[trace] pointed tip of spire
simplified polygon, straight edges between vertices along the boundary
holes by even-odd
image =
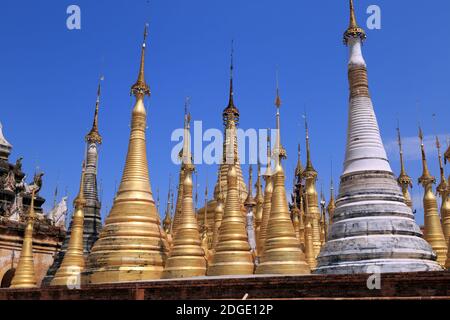
[[[98,124],[98,117],[100,100],[101,90],[101,80],[102,82],[104,78],[102,75],[99,80],[97,91],[97,95],[95,109],[93,122],[92,127],[89,133],[85,136],[85,141],[89,143],[94,143],[101,144],[102,142],[102,138],[100,134],[99,135]]]
[[[350,18],[349,25],[348,27],[344,34],[344,43],[347,44],[351,38],[358,38],[362,41],[363,41],[367,38],[366,34],[364,30],[358,26],[355,12],[353,0],[349,0]]]
[[[146,23],[144,27],[144,31],[143,42],[141,52],[141,59],[139,71],[138,78],[136,82],[131,88],[131,93],[133,94],[137,97],[142,97],[145,95],[150,96],[150,89],[148,85],[145,80],[145,56],[146,42],[148,34],[148,23]]]

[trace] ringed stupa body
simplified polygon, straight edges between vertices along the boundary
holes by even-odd
[[[361,51],[362,42],[366,37],[364,30],[357,26],[352,0],[350,0],[350,26],[344,34],[344,41],[349,47],[348,75],[350,88],[348,132],[343,174],[340,179],[339,193],[328,239],[318,257],[318,264],[315,273],[322,274],[345,274],[374,272],[371,266],[378,267],[377,272],[405,272],[443,270],[436,262],[436,256],[429,245],[424,239],[419,227],[415,222],[413,213],[407,205],[389,164],[381,138],[368,87],[366,64]]]

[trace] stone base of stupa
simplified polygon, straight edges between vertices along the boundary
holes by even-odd
[[[442,269],[436,261],[436,256],[431,247],[423,238],[422,232],[416,223],[411,209],[404,203],[404,199],[399,186],[391,172],[381,171],[365,171],[361,172],[353,172],[342,176],[332,225],[326,242],[317,259],[318,265],[315,274],[336,274],[403,272],[438,271]]]
[[[160,300],[187,299],[241,299],[245,297],[249,299],[311,299],[315,300],[328,299],[364,299],[368,300],[379,299],[450,299],[450,271],[438,272],[400,273],[388,273],[380,275],[379,289],[373,287],[373,275],[367,274],[339,275],[304,275],[282,276],[261,275],[225,277],[205,277],[171,280],[159,280],[143,282],[91,285],[83,286],[79,289],[70,290],[63,287],[55,287],[36,289],[0,289],[0,300],[17,300],[21,299],[36,300]]]

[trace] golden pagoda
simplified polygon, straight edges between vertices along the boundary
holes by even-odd
[[[184,129],[183,158],[184,169],[183,196],[182,209],[178,227],[173,239],[173,246],[171,250],[164,269],[163,278],[180,278],[202,276],[206,274],[206,263],[205,252],[200,239],[199,228],[196,215],[194,210],[192,173],[194,170],[190,149],[190,116],[186,113]]]
[[[144,95],[150,95],[150,89],[145,81],[144,72],[144,67],[147,30],[146,26],[144,34],[144,40],[141,51],[141,59],[138,80],[131,88],[131,92],[136,98],[136,102],[132,112],[131,129],[127,156],[121,182],[111,210],[98,239],[94,245],[87,261],[84,281],[89,284],[140,281],[160,278],[163,271],[168,249],[168,244],[164,236],[153,198],[150,182],[146,149],[146,109],[144,105]]]
[[[50,284],[52,286],[78,286],[81,284],[80,279],[85,266],[85,261],[83,253],[84,215],[84,210],[86,203],[84,195],[85,164],[83,164],[80,183],[79,192],[73,203],[74,205],[75,211],[72,217],[72,226],[71,233],[66,253],[60,266]]]
[[[277,84],[277,91],[275,103],[277,112],[276,113],[276,139],[274,151],[275,165],[275,170],[273,174],[273,186],[270,215],[267,228],[267,232],[264,246],[260,256],[259,263],[256,268],[255,274],[306,274],[310,273],[310,269],[305,260],[305,256],[300,247],[299,239],[297,239],[290,215],[286,196],[284,171],[281,162],[282,159],[286,158],[286,152],[281,143],[280,128],[280,111],[281,101]]]
[[[228,171],[230,165],[234,165],[235,162],[238,180],[238,190],[240,190],[239,199],[242,206],[247,196],[247,190],[245,181],[243,176],[238,153],[238,144],[236,131],[239,124],[240,113],[234,102],[233,75],[234,66],[233,55],[233,44],[232,44],[230,68],[229,97],[227,107],[223,110],[222,114],[224,129],[224,137],[222,159],[219,168],[219,175],[218,175],[214,190],[214,199],[208,202],[208,206],[209,210],[207,212],[209,225],[207,226],[210,231],[214,230],[214,221],[215,209],[218,204],[219,194],[219,189],[223,194],[221,195],[222,199],[226,199],[228,188]],[[203,217],[205,213],[205,208],[200,208],[197,212],[200,225],[204,221]],[[241,213],[245,216],[245,210]]]
[[[405,199],[405,203],[412,209],[413,209],[413,205],[409,190],[413,186],[412,179],[407,175],[404,164],[403,153],[400,130],[398,126],[397,128],[398,138],[398,142],[400,155],[400,159],[401,169],[400,174],[397,180],[402,190],[403,195]]]
[[[318,199],[318,194],[316,188],[317,172],[314,168],[312,164],[311,157],[309,139],[309,134],[307,121],[305,116],[306,147],[307,153],[307,161],[306,166],[303,172],[303,179],[305,179],[305,191],[306,223],[311,223],[313,244],[315,256],[319,254],[321,246],[320,233],[320,213]]]
[[[17,265],[15,273],[11,282],[10,288],[35,288],[37,285],[34,267],[33,250],[33,237],[34,223],[37,218],[34,209],[35,189],[32,189],[31,200],[29,212],[27,218],[27,223],[25,227],[22,248],[20,255],[19,261]]]
[[[446,179],[443,165],[441,152],[441,148],[440,141],[436,135],[436,145],[438,152],[438,156],[440,171],[440,184],[437,186],[436,191],[440,195],[441,199],[441,211],[440,209],[442,225],[445,241],[447,243],[447,247],[450,240],[450,186]]]
[[[263,251],[265,243],[267,231],[267,228],[271,210],[272,199],[273,185],[271,163],[271,147],[270,132],[268,129],[267,136],[267,165],[266,170],[264,176],[265,183],[264,198],[263,209],[261,223],[259,234],[257,241],[258,254],[261,255]]]
[[[424,208],[424,222],[425,226],[424,237],[426,241],[430,244],[437,257],[437,262],[444,267],[447,254],[447,244],[445,240],[440,219],[439,216],[437,202],[435,195],[434,195],[432,186],[435,182],[435,178],[430,173],[428,169],[423,141],[423,132],[419,126],[419,136],[421,147],[423,171],[422,175],[418,180],[419,183],[423,185],[425,191],[423,200]]]
[[[182,207],[183,193],[184,172],[185,172],[184,168],[184,164],[182,163],[180,167],[179,180],[178,186],[177,189],[177,197],[174,214],[173,221],[171,227],[171,232],[173,238],[174,233],[175,235],[180,220]]]
[[[215,246],[212,261],[208,266],[207,276],[232,275],[242,275],[253,274],[254,270],[254,261],[247,235],[245,217],[242,213],[240,197],[239,197],[237,164],[236,157],[234,165],[229,165],[227,186],[228,187],[223,218],[220,225],[217,245]],[[231,138],[234,138],[234,134],[231,132]]]
[[[262,190],[261,179],[261,166],[259,161],[258,160],[257,173],[257,180],[255,185],[256,191],[255,202],[256,200],[255,217],[255,237],[256,241],[257,253],[259,252],[258,242],[260,231],[262,221],[264,202],[264,195]]]
[[[333,178],[331,178],[330,185],[330,197],[329,202],[327,206],[328,218],[329,219],[328,224],[328,231],[331,226],[333,222],[333,218],[336,206],[335,201],[334,189]]]

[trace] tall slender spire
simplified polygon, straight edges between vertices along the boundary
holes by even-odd
[[[148,34],[148,24],[146,24],[144,28],[143,40],[141,52],[141,57],[139,70],[138,77],[136,83],[132,85],[131,89],[131,93],[137,97],[142,97],[146,95],[150,96],[150,89],[148,85],[145,80],[145,57],[146,41]]]
[[[100,81],[104,78],[102,77],[98,83],[97,96],[95,107],[94,117],[92,127],[88,134],[87,134],[85,138],[86,142],[90,143],[94,143],[101,144],[102,142],[102,138],[98,130],[98,118],[100,99],[101,89],[101,85]]]
[[[328,237],[330,241],[326,242],[317,258],[318,265],[314,273],[323,274],[343,274],[366,273],[372,265],[382,272],[403,272],[441,270],[440,266],[434,261],[436,257],[428,243],[423,239],[411,209],[405,203],[404,197],[392,171],[385,151],[369,91],[367,68],[362,52],[362,42],[366,37],[364,30],[357,25],[353,1],[350,1],[350,24],[344,35],[344,41],[348,48],[349,57],[348,62],[349,99],[347,139],[343,173],[340,178],[339,193],[336,202],[336,208],[333,219],[333,224]]]
[[[165,231],[168,236],[171,234],[171,227],[172,223],[171,210],[172,205],[173,207],[171,196],[172,196],[171,181],[171,175],[169,178],[169,184],[168,191],[166,208],[165,212],[165,216],[163,222],[163,227]]]
[[[439,138],[436,135],[436,146],[438,151],[438,155],[440,171],[440,183],[437,187],[436,190],[439,194],[441,198],[441,206],[440,211],[442,223],[442,227],[446,244],[449,248],[450,238],[450,188],[449,183],[446,179],[442,160],[441,149]]]
[[[268,129],[267,138],[267,157],[268,161],[266,171],[264,175],[265,182],[264,199],[262,216],[260,229],[259,236],[257,240],[257,245],[259,254],[262,254],[264,247],[266,239],[267,231],[268,224],[270,216],[272,202],[273,182],[272,178],[271,161],[271,143],[270,132]]]
[[[440,184],[437,186],[436,191],[440,194],[442,198],[444,198],[447,192],[449,186],[446,178],[442,159],[441,148],[440,142],[438,136],[436,136],[436,146],[438,153],[438,159],[440,171]]]
[[[313,166],[311,159],[310,143],[309,132],[308,123],[307,118],[305,113],[304,117],[305,135],[306,146],[307,160],[306,167],[304,171],[305,175],[317,175],[317,173]]]
[[[330,185],[330,197],[329,202],[327,208],[327,210],[329,218],[329,225],[330,227],[333,222],[333,218],[336,206],[335,201],[334,188],[333,179],[331,176]]]
[[[237,125],[239,121],[239,111],[237,108],[234,103],[234,93],[233,82],[234,62],[234,41],[231,42],[230,66],[230,73],[229,94],[229,98],[227,107],[223,110],[223,115],[224,127],[229,128],[231,124],[230,123],[232,121],[233,125]]]
[[[265,241],[262,252],[260,252],[260,259],[255,271],[256,274],[305,274],[310,273],[310,269],[305,260],[305,256],[300,247],[300,242],[298,238],[291,219],[286,196],[285,181],[285,176],[281,161],[285,154],[281,153],[280,117],[279,110],[280,104],[276,102],[277,135],[275,157],[276,155],[276,168],[272,178],[273,180],[273,190],[271,196],[271,208],[266,231]],[[277,98],[279,96],[277,89]]]
[[[185,175],[183,183],[183,201],[179,225],[176,232],[173,236],[173,245],[163,273],[163,278],[181,278],[206,275],[206,268],[205,249],[202,245],[200,233],[197,218],[194,210],[192,173],[195,169],[192,160],[190,149],[191,140],[190,137],[190,116],[188,116],[185,123],[183,150],[183,162],[185,169]]]
[[[37,285],[34,267],[33,250],[33,235],[34,223],[36,216],[34,209],[35,189],[32,189],[31,200],[24,233],[22,248],[19,260],[13,279],[12,279],[10,288],[33,288],[37,286]]]
[[[144,78],[144,67],[145,39],[147,35],[147,27],[145,27],[144,38],[144,44],[142,48],[141,65],[137,83],[131,89],[136,98],[135,106],[132,111],[131,128],[127,156],[120,185],[111,210],[98,239],[94,245],[88,258],[85,275],[85,283],[105,283],[129,281],[139,281],[160,278],[162,273],[167,255],[168,245],[160,224],[160,218],[157,213],[151,187],[148,166],[146,146],[146,120],[147,116],[143,98],[145,94],[149,94],[149,90]]]
[[[63,260],[60,266],[51,282],[51,286],[66,286],[73,285],[74,287],[80,285],[80,273],[84,270],[85,264],[83,245],[84,215],[84,207],[86,204],[86,200],[84,196],[85,165],[83,161],[80,183],[79,192],[74,201],[74,205],[75,211],[72,217],[71,232],[68,247]]]
[[[428,168],[423,140],[423,132],[419,125],[419,135],[422,157],[423,175],[418,179],[419,183],[423,185],[424,189],[423,205],[424,209],[424,222],[425,228],[424,233],[424,237],[432,247],[437,256],[437,262],[442,266],[444,266],[447,255],[447,243],[446,243],[438,211],[437,199],[433,192],[432,186],[436,181],[435,177],[430,174]]]
[[[407,175],[404,164],[403,153],[400,130],[399,126],[397,127],[398,141],[400,155],[400,159],[401,169],[400,174],[397,180],[402,190],[403,195],[405,199],[405,203],[412,209],[413,206],[411,197],[409,192],[409,188],[412,188],[413,184],[412,183],[412,179]]]

